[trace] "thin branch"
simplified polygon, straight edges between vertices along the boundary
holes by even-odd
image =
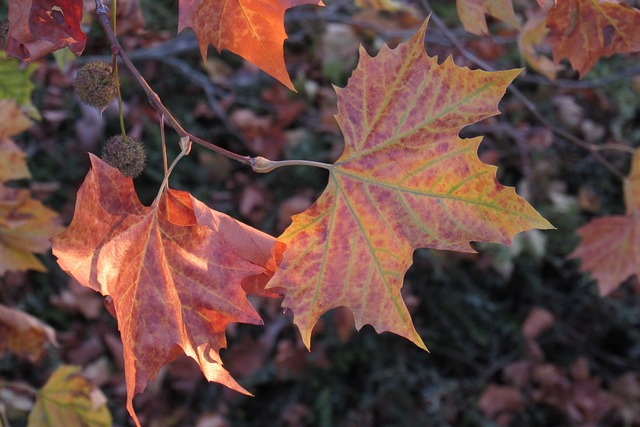
[[[118,41],[110,25],[107,15],[108,9],[102,0],[96,0],[96,14],[100,25],[107,36],[111,44],[113,54],[119,55],[125,65],[142,88],[147,95],[149,103],[160,113],[165,116],[167,123],[178,133],[181,138],[185,137],[194,142],[217,153],[246,165],[251,165],[251,158],[248,156],[242,156],[212,144],[190,133],[184,129],[178,121],[162,102],[157,94],[153,90],[146,81],[129,58]]]
[[[556,134],[585,149],[590,152],[592,156],[622,181],[625,176],[619,171],[599,153],[598,147],[594,144],[589,143],[574,135],[558,126],[554,125],[541,114],[533,102],[526,97],[522,92],[513,85],[509,85],[508,89],[540,123]],[[451,42],[462,55],[468,60],[488,71],[496,71],[494,67],[484,61],[466,49],[438,16],[433,12],[428,0],[421,0],[426,10],[431,10],[431,19],[434,23]]]

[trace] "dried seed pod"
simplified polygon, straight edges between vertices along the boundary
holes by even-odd
[[[141,174],[146,164],[146,152],[143,143],[139,140],[135,138],[127,136],[125,142],[125,138],[121,134],[111,137],[105,144],[102,151],[102,159],[111,166],[116,168],[125,176],[131,177],[135,178]]]
[[[112,73],[112,68],[110,64],[101,60],[100,62],[91,62],[82,66],[78,71],[75,82],[75,91],[81,101],[88,105],[104,110],[113,100],[116,94],[116,84],[115,79]]]

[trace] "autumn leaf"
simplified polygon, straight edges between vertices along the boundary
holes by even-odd
[[[55,336],[55,332],[52,328],[36,318],[22,311],[0,304],[0,355],[6,349],[19,356],[27,359],[33,363],[39,362],[43,354],[47,343],[57,344]]]
[[[217,50],[227,49],[254,64],[292,90],[294,88],[285,66],[283,42],[287,37],[284,26],[284,16],[287,9],[297,6],[309,4],[323,6],[322,0],[179,0],[179,12],[178,33],[188,27],[192,28],[198,41],[202,57],[206,61],[208,44],[213,44]]]
[[[522,56],[533,69],[551,80],[555,79],[558,71],[562,70],[564,67],[555,63],[541,51],[542,45],[546,47],[547,37],[549,31],[546,27],[546,12],[542,10],[538,10],[529,16],[518,36],[518,46]]]
[[[98,388],[81,375],[79,366],[62,365],[55,370],[45,385],[38,391],[35,404],[29,416],[28,427],[67,427],[72,426],[95,427],[110,427],[112,423],[111,415],[106,404],[106,398]]]
[[[49,250],[49,238],[61,231],[57,213],[43,205],[40,201],[33,199],[28,189],[13,188],[5,186],[6,181],[31,177],[25,163],[24,154],[9,138],[29,127],[30,122],[12,100],[0,100],[0,276],[9,270],[20,271],[31,269],[39,271],[46,271],[44,265],[35,257],[34,253],[42,253]]]
[[[14,0],[9,2],[9,28],[6,51],[9,56],[13,56],[25,62],[30,62],[67,46],[77,55],[81,55],[86,43],[86,36],[80,27],[83,9],[83,2],[75,0]]]
[[[476,151],[482,138],[462,139],[457,135],[462,127],[499,113],[497,103],[520,70],[491,73],[454,66],[451,57],[438,66],[437,59],[426,55],[423,44],[426,21],[416,35],[392,51],[385,45],[374,59],[361,48],[360,63],[344,89],[337,89],[339,111],[337,119],[345,138],[344,152],[331,168],[328,185],[317,202],[304,212],[293,217],[293,222],[278,240],[287,246],[282,263],[269,285],[282,287],[287,293],[282,305],[291,309],[305,344],[309,347],[311,330],[323,312],[345,305],[353,312],[357,329],[369,323],[379,332],[390,331],[407,338],[422,348],[424,344],[415,329],[400,294],[404,274],[411,264],[413,250],[421,247],[474,253],[469,241],[485,241],[509,244],[516,233],[535,227],[545,229],[552,226],[511,188],[500,185],[496,179],[495,168],[479,161]]]
[[[142,392],[148,382],[155,378],[160,368],[184,353],[196,361],[208,380],[220,383],[240,392],[248,393],[224,370],[218,351],[226,346],[225,329],[230,322],[261,324],[262,320],[248,302],[241,284],[245,279],[266,274],[265,262],[275,268],[270,256],[274,241],[247,226],[238,226],[230,217],[215,213],[187,194],[171,190],[164,192],[157,206],[145,207],[138,201],[131,178],[126,178],[96,157],[91,155],[92,168],[79,191],[74,217],[68,229],[51,241],[60,266],[82,284],[112,298],[124,349],[128,410],[138,424],[132,402],[135,394]],[[233,247],[241,243],[247,247],[245,253],[240,253]]]
[[[626,210],[626,215],[615,215],[596,218],[576,231],[581,238],[579,245],[568,257],[581,260],[580,272],[589,272],[596,281],[601,295],[607,295],[613,292],[629,277],[640,274],[640,150],[636,150],[633,159],[630,173],[624,182],[624,191]]]
[[[581,78],[588,73],[602,56],[610,56],[616,53],[626,53],[640,51],[640,10],[633,8],[625,3],[615,1],[583,0],[558,0],[548,13],[547,26],[550,31],[550,40],[553,47],[552,51],[554,60],[557,64],[564,58],[568,58],[573,68],[578,71]]]
[[[478,35],[488,35],[489,31],[487,25],[485,15],[489,15],[508,23],[516,28],[520,28],[520,23],[514,12],[512,0],[457,0],[457,8],[459,17],[466,31]]]
[[[24,115],[13,100],[3,98],[0,102],[0,184],[10,180],[27,179],[31,177],[25,159],[25,153],[9,138],[22,132],[30,127],[31,123],[29,119]]]
[[[17,60],[13,58],[7,58],[5,51],[0,51],[0,98],[6,102],[13,99],[31,118],[40,119],[39,113],[31,101],[31,95],[35,87],[31,80],[31,76],[40,66],[32,63],[25,66]]]

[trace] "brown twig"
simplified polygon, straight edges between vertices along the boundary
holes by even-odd
[[[181,138],[186,137],[190,140],[217,153],[246,165],[251,165],[251,156],[242,156],[215,145],[193,135],[184,129],[178,121],[161,101],[159,96],[152,89],[123,50],[110,25],[107,13],[108,9],[103,0],[95,0],[96,4],[96,13],[99,23],[111,44],[113,53],[118,55],[146,94],[149,102],[155,110],[164,116],[166,121],[178,134]]]
[[[621,180],[624,180],[624,175],[619,171],[599,153],[599,148],[595,145],[587,142],[565,130],[555,125],[548,120],[541,114],[533,102],[526,97],[521,91],[511,84],[508,89],[524,106],[541,124],[551,130],[552,132],[590,152],[593,157]],[[438,16],[434,13],[428,0],[422,0],[422,3],[426,10],[431,10],[431,19],[434,23],[451,42],[458,51],[468,60],[474,63],[486,71],[496,71],[494,67],[484,61],[466,49]]]

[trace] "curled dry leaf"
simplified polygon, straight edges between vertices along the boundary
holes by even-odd
[[[80,27],[83,9],[83,2],[74,0],[17,0],[9,2],[9,29],[7,41],[7,54],[26,62],[30,62],[67,46],[77,55],[81,55],[86,43],[86,36]]]

